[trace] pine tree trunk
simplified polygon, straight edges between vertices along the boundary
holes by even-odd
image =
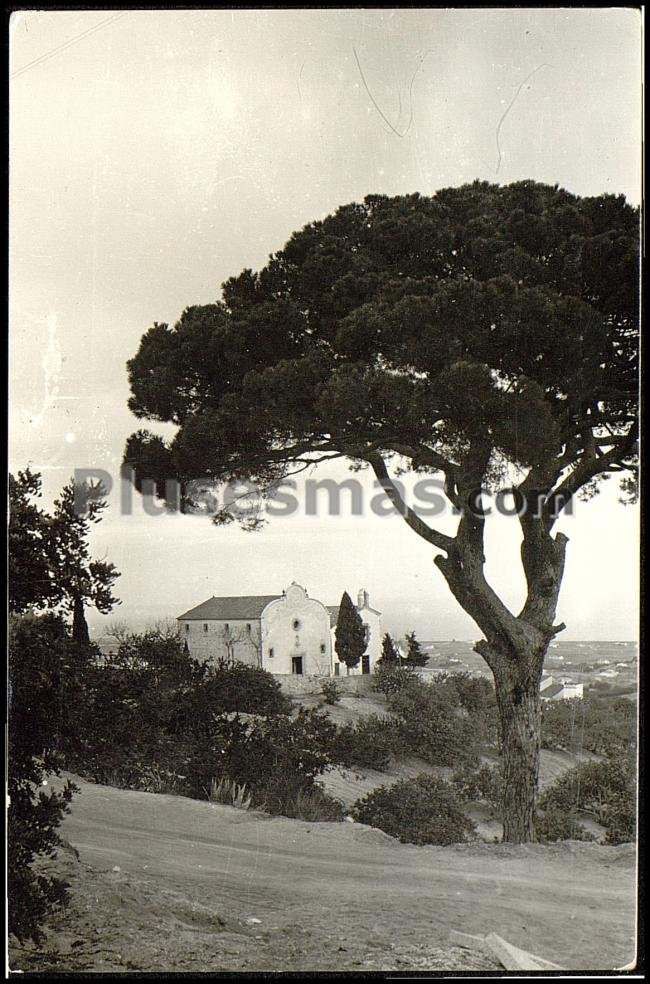
[[[540,684],[544,659],[550,641],[564,625],[553,625],[562,577],[567,539],[561,532],[553,538],[542,520],[526,513],[520,519],[524,535],[521,548],[522,564],[528,587],[526,603],[518,616],[513,615],[498,597],[485,578],[482,521],[467,512],[461,519],[455,543],[448,556],[435,558],[436,566],[442,571],[454,596],[486,635],[473,648],[483,657],[493,673],[501,728],[501,751],[504,786],[502,809],[505,842],[524,843],[534,840],[535,805],[539,767],[541,712]]]
[[[529,675],[525,669],[508,667],[495,670],[494,675],[501,730],[501,749],[503,781],[502,817],[504,826],[503,841],[513,843],[526,843],[534,840],[535,803],[539,771],[541,708],[541,701],[539,687],[541,673],[534,672]]]

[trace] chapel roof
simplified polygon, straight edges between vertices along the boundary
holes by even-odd
[[[179,620],[234,620],[259,619],[264,608],[272,601],[278,599],[282,595],[261,595],[257,596],[214,596],[179,616]]]

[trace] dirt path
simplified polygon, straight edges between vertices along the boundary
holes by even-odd
[[[58,919],[49,952],[35,961],[24,949],[13,952],[11,966],[18,969],[164,970],[489,969],[492,965],[479,955],[450,945],[450,929],[475,934],[499,933],[511,942],[571,969],[617,968],[633,960],[634,853],[631,847],[610,848],[574,843],[551,846],[476,845],[441,848],[403,845],[363,825],[311,823],[269,817],[182,798],[116,790],[75,780],[81,788],[62,832],[79,854],[79,862],[69,852],[56,862],[73,884],[73,906]]]

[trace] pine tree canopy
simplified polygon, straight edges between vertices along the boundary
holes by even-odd
[[[296,232],[258,274],[248,270],[224,283],[222,298],[211,304],[187,307],[176,325],[153,324],[130,363],[131,409],[137,417],[174,423],[178,430],[170,442],[141,430],[128,440],[124,459],[135,468],[136,481],[171,479],[246,479],[265,485],[311,462],[342,456],[371,466],[387,487],[386,461],[396,454],[414,470],[442,473],[452,502],[472,472],[473,485],[503,482],[505,463],[514,463],[528,475],[528,487],[548,492],[561,489],[568,498],[608,471],[634,472],[636,458],[638,274],[639,215],[621,196],[578,197],[556,186],[523,181],[502,187],[483,182],[442,190],[432,196],[370,196]],[[417,532],[445,550],[445,538],[410,517]]]

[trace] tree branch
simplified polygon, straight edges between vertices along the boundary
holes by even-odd
[[[371,466],[382,488],[392,503],[408,524],[417,534],[428,542],[445,552],[449,552],[455,542],[453,538],[425,524],[415,512],[406,503],[389,475],[385,462],[381,455],[376,453],[368,453],[364,456]]]
[[[549,491],[547,498],[547,507],[546,516],[547,528],[551,529],[560,514],[561,508],[552,514],[548,511],[549,501],[552,497],[561,500],[564,508],[581,488],[598,475],[606,473],[613,466],[620,465],[634,450],[638,437],[638,421],[636,419],[622,444],[617,444],[608,452],[598,455],[594,447],[586,447],[583,455],[571,473],[557,486]]]

